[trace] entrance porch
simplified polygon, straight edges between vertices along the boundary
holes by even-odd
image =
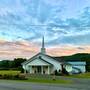
[[[51,70],[51,66],[29,66],[29,73],[32,74],[50,74]]]

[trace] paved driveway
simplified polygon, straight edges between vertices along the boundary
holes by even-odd
[[[0,90],[90,90],[90,80],[85,80],[85,84],[83,80],[83,83],[80,83],[80,82],[76,84],[77,83],[70,85],[72,84],[68,85],[62,85],[48,84],[40,84],[36,83],[24,82],[10,81],[6,80],[0,80]]]

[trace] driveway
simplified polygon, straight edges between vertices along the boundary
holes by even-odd
[[[4,80],[0,80],[0,90],[90,90],[90,80],[86,79],[88,80],[85,79],[85,83],[84,83],[84,80],[80,80],[81,81],[79,82],[76,82],[80,79],[75,80],[75,83],[73,84],[68,85],[56,84],[44,84],[36,83],[24,82],[14,81]],[[81,84],[80,82],[82,81],[83,81]]]

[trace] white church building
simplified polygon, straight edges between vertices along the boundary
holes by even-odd
[[[60,58],[60,59],[55,58],[52,56],[50,56],[46,54],[46,50],[44,44],[44,36],[42,40],[42,45],[41,52],[32,57],[26,61],[22,63],[22,66],[25,72],[27,72],[31,74],[52,74],[56,71],[54,70],[61,71],[62,71],[63,68],[65,68],[67,72],[72,73],[77,73],[81,72],[82,73],[86,72],[86,67],[85,69],[86,63],[87,62],[83,62],[79,61],[78,62],[74,61],[70,62],[64,61]]]

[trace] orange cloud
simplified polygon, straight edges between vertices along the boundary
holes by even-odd
[[[20,41],[14,42],[2,41],[4,42],[0,41],[0,59],[12,59],[16,57],[20,57],[29,58],[36,53],[38,53],[39,49],[37,44],[25,41]]]
[[[40,53],[40,46],[36,43],[25,41],[24,40],[22,41],[10,42],[2,40],[0,40],[0,59],[11,59],[20,57],[25,58],[29,58],[38,53],[39,51]],[[47,54],[53,56],[62,56],[69,55],[77,53],[90,53],[90,46],[89,45],[85,46],[81,46],[77,45],[79,46],[69,45],[62,45],[60,46],[54,46],[49,48],[49,47],[45,50],[47,50]]]
[[[48,48],[47,51],[48,54],[54,56],[64,56],[73,54],[78,53],[90,53],[90,46],[78,46],[70,45],[67,45],[63,46],[55,46],[51,48]]]

